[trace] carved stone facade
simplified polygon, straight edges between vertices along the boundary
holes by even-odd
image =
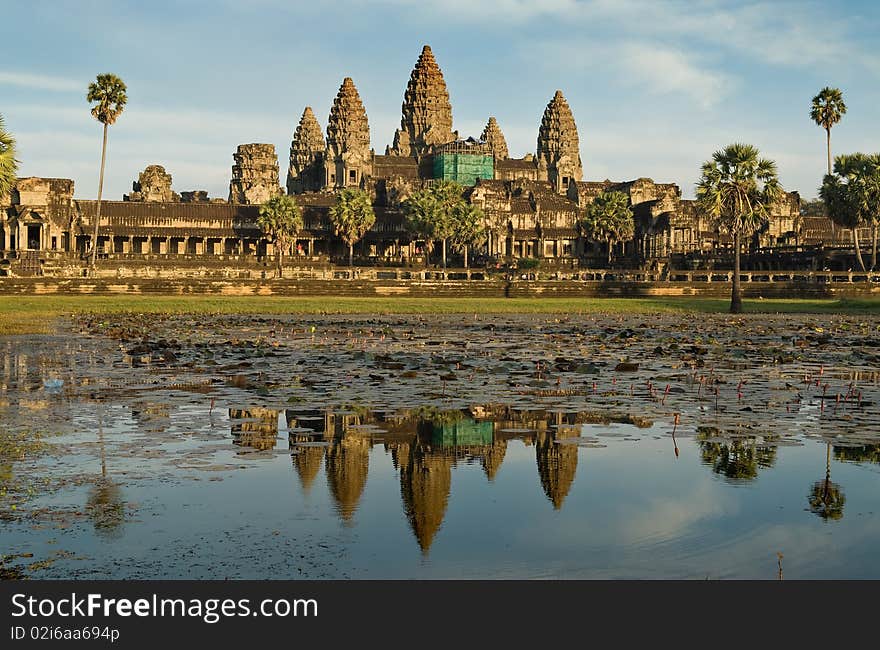
[[[497,120],[490,117],[480,139],[460,139],[452,129],[452,113],[445,82],[431,50],[426,45],[413,70],[402,107],[401,128],[384,156],[371,150],[368,117],[352,78],[345,78],[332,105],[324,138],[314,112],[306,106],[292,139],[286,185],[303,210],[304,225],[294,249],[309,257],[334,256],[343,249],[328,219],[339,188],[360,187],[371,193],[378,220],[363,241],[364,253],[380,260],[407,261],[426,245],[407,231],[401,203],[414,192],[444,178],[465,179],[465,198],[484,210],[489,241],[471,253],[497,259],[525,257],[593,263],[604,244],[586,239],[579,225],[589,204],[602,192],[612,190],[626,193],[634,215],[635,235],[622,254],[632,264],[669,260],[675,255],[730,245],[701,215],[693,201],[682,199],[678,185],[639,178],[629,181],[583,181],[578,131],[571,109],[559,90],[545,108],[538,132],[536,153],[512,159]],[[279,185],[279,164],[273,144],[242,144],[234,155],[228,205],[198,189],[177,195],[171,190],[171,176],[158,164],[145,168],[125,202],[104,202],[97,249],[102,255],[209,256],[238,259],[263,255],[272,248],[255,224],[259,205],[284,191]],[[91,246],[95,201],[73,200],[73,182],[63,179],[21,178],[5,206],[0,205],[0,258],[12,259],[27,250],[83,255]],[[798,194],[791,193],[773,209],[769,225],[750,244],[768,246],[830,242],[828,222],[800,219]]]
[[[486,143],[493,154],[496,160],[505,160],[509,158],[509,154],[507,144],[504,136],[497,122],[495,117],[490,117],[486,126],[481,136],[481,140]]]
[[[289,166],[287,178],[287,188],[288,194],[298,194],[308,191],[316,191],[322,188],[323,182],[323,157],[326,147],[321,128],[313,112],[311,107],[307,106],[304,111],[294,134],[291,144]]]
[[[207,203],[211,201],[208,196],[208,192],[204,190],[194,190],[192,191],[185,191],[181,193],[181,197],[180,199],[182,203]]]
[[[172,202],[179,201],[181,197],[171,190],[172,178],[162,165],[149,165],[139,175],[138,181],[133,182],[132,193],[124,196],[124,200],[136,202]]]
[[[71,250],[73,240],[78,229],[77,215],[73,198],[74,182],[69,179],[29,177],[18,179],[8,198],[10,205],[0,207],[0,258],[4,257],[2,251],[15,251],[21,256],[29,257],[25,252],[53,251],[62,252]]]
[[[351,78],[345,77],[332,106],[327,128],[326,150],[324,156],[324,167],[325,173],[324,186],[330,188],[359,187],[372,173],[373,153],[370,147],[370,135],[367,115],[357,90]]]
[[[402,109],[401,128],[395,132],[394,141],[389,153],[401,156],[418,157],[431,152],[433,147],[457,140],[459,135],[452,130],[452,109],[446,84],[440,69],[429,46],[425,45],[412,72],[405,94]]]
[[[557,192],[567,191],[569,183],[581,180],[583,175],[582,164],[579,149],[579,137],[573,114],[561,90],[557,90],[544,112],[537,140],[537,155],[539,168],[543,173],[546,169],[546,179],[553,185]]]
[[[235,163],[232,167],[232,178],[230,183],[229,202],[232,203],[260,205],[272,197],[283,193],[283,189],[279,185],[279,165],[274,145],[253,143],[239,145],[236,152],[233,156]]]

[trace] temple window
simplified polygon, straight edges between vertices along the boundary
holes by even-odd
[[[357,172],[354,170],[350,170],[349,173],[349,182],[352,183],[356,183],[357,181]]]
[[[569,183],[569,177],[565,176],[563,176],[562,181],[562,185],[563,187],[567,187]]]

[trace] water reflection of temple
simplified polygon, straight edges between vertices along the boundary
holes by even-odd
[[[328,485],[338,512],[345,523],[350,523],[357,508],[366,484],[369,466],[369,458],[371,443],[369,437],[352,434],[346,434],[340,437],[334,437],[326,451],[325,464]]]
[[[566,444],[559,444],[558,441],[579,436],[579,429],[572,426],[567,427],[560,427],[554,431],[542,431],[538,433],[536,448],[536,460],[541,483],[544,491],[556,510],[560,510],[574,482],[578,461],[578,449],[576,445]]]
[[[262,408],[252,408],[250,409],[229,409],[229,418],[231,422],[231,433],[234,444],[244,447],[248,447],[257,450],[267,450],[272,449],[276,446],[278,430],[278,410]]]
[[[383,445],[399,475],[403,513],[422,552],[429,552],[445,519],[451,494],[453,469],[462,464],[480,465],[488,481],[495,480],[503,464],[509,441],[515,439],[535,448],[536,462],[542,488],[555,509],[561,508],[574,483],[578,460],[578,446],[559,442],[579,435],[582,415],[506,409],[482,412],[486,419],[470,418],[466,412],[436,412],[422,409],[414,412],[380,413],[352,409],[343,411],[321,410],[289,410],[285,413],[290,443],[297,450],[292,455],[292,464],[305,493],[310,490],[323,464],[329,491],[341,520],[347,526],[353,522],[367,482],[371,449],[378,444]]]
[[[454,455],[426,444],[417,439],[411,443],[400,443],[397,452],[400,476],[401,492],[405,514],[423,554],[427,554],[446,514],[451,487],[451,473],[455,460]]]

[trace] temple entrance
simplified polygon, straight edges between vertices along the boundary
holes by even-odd
[[[29,224],[27,227],[27,249],[32,250],[39,250],[41,247],[41,225],[37,224]]]

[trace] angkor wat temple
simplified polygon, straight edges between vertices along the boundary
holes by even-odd
[[[563,93],[557,89],[546,106],[538,128],[536,153],[512,159],[500,124],[491,116],[479,138],[463,138],[453,128],[452,108],[444,78],[429,46],[424,47],[412,72],[404,96],[400,126],[382,155],[371,146],[367,113],[352,79],[344,78],[333,104],[324,133],[310,106],[304,109],[291,143],[285,188],[303,207],[304,229],[289,251],[311,261],[327,261],[345,250],[329,223],[328,212],[340,188],[355,186],[371,193],[378,219],[357,250],[377,263],[415,261],[425,242],[414,241],[406,229],[401,204],[413,191],[441,180],[454,180],[464,185],[466,198],[484,209],[489,236],[487,244],[473,252],[491,259],[530,257],[557,263],[588,264],[603,259],[601,243],[588,241],[578,230],[578,218],[601,191],[618,190],[628,195],[635,218],[635,237],[621,253],[622,264],[664,266],[676,255],[717,250],[730,243],[702,218],[693,201],[683,199],[679,185],[642,178],[625,181],[585,181],[577,124]],[[172,192],[172,176],[160,165],[148,165],[122,201],[103,201],[98,246],[101,259],[192,259],[225,261],[264,257],[273,253],[255,223],[259,204],[286,190],[280,184],[278,159],[273,144],[241,144],[235,153],[227,199],[209,199],[205,191]],[[73,180],[33,177],[20,179],[11,196],[0,202],[0,260],[30,259],[36,269],[43,260],[61,257],[81,259],[91,250],[96,201],[74,199]],[[767,227],[751,243],[757,247],[844,243],[824,217],[801,217],[799,195],[792,191],[775,207]]]

